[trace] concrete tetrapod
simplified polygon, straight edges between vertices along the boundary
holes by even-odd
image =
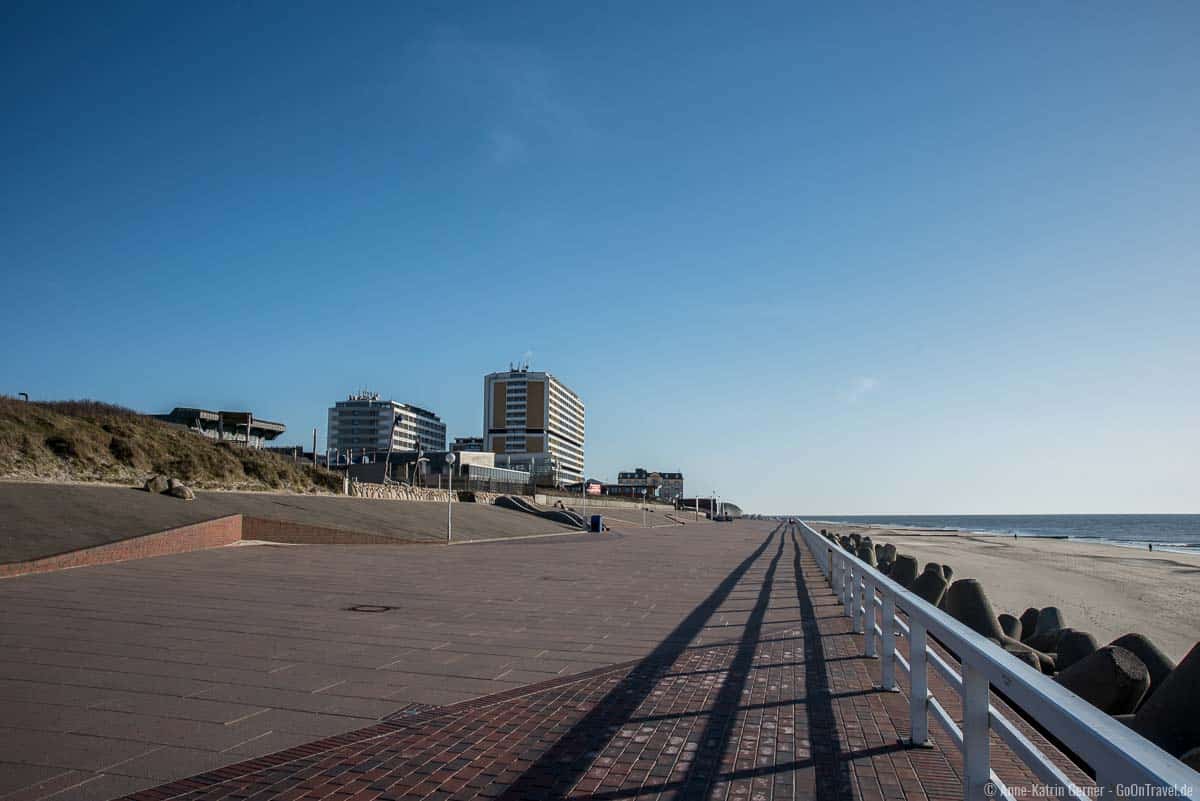
[[[1059,609],[1053,606],[1044,608],[1040,611],[1034,633],[1026,642],[1030,646],[1037,650],[1048,651],[1054,648],[1060,630],[1066,627]]]
[[[1142,735],[1173,755],[1178,757],[1195,748],[1200,747],[1200,642],[1193,647],[1179,664],[1162,682],[1151,697],[1137,711],[1131,726]]]
[[[934,563],[927,566],[924,572],[913,581],[909,589],[914,593],[932,605],[937,606],[940,602],[949,584],[943,576],[940,567]]]
[[[1052,673],[1054,669],[1054,659],[1049,655],[1036,650],[1006,635],[1001,627],[981,584],[975,579],[961,579],[951,584],[943,598],[940,607],[950,615],[981,635],[1000,643],[1005,650],[1018,656],[1028,651],[1034,654],[1043,673]],[[1028,657],[1020,656],[1024,660]]]
[[[1010,614],[1003,613],[998,616],[998,622],[1001,628],[1008,637],[1015,639],[1020,640],[1021,625],[1019,619]]]
[[[1031,607],[1026,609],[1020,616],[1021,630],[1021,635],[1017,638],[1026,643],[1032,637],[1036,627],[1040,609]]]
[[[1041,671],[1041,663],[1036,653],[1028,648],[1024,650],[1008,650],[1010,654],[1024,662],[1028,665],[1036,670]],[[998,640],[992,639],[991,641],[1003,648],[1005,644]]]
[[[1056,667],[1061,671],[1066,669],[1098,650],[1099,646],[1096,640],[1091,634],[1070,628],[1061,629],[1054,650],[1056,654]]]
[[[914,557],[907,555],[901,554],[896,557],[893,563],[889,576],[894,581],[906,589],[909,589],[917,576],[918,565],[917,561]]]
[[[1150,686],[1142,702],[1143,706],[1156,691],[1167,677],[1176,667],[1175,663],[1168,657],[1147,638],[1142,635],[1134,633],[1128,633],[1114,640],[1111,645],[1125,648],[1136,654],[1148,668],[1150,675]]]
[[[1136,655],[1122,647],[1106,646],[1089,655],[1055,676],[1055,680],[1094,706],[1111,715],[1127,714],[1133,711],[1149,687],[1149,673],[1146,667]]]

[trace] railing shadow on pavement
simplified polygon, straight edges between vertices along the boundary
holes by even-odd
[[[584,716],[565,733],[507,788],[500,798],[506,801],[517,801],[530,798],[555,798],[565,796],[589,768],[592,758],[610,742],[613,729],[629,721],[661,680],[688,649],[689,645],[734,590],[753,565],[766,551],[777,535],[780,539],[779,548],[769,569],[771,579],[783,549],[784,524],[779,524],[751,554],[729,573],[713,591],[665,638]],[[619,794],[594,794],[593,799],[618,798]],[[738,700],[741,693],[740,686],[735,694],[732,689],[724,694]],[[740,680],[743,684],[749,671],[741,670]],[[761,591],[755,614],[763,604]],[[732,667],[726,684],[735,679]],[[749,644],[751,660],[756,642]],[[663,787],[658,791],[666,792],[673,788]],[[698,772],[690,778],[698,781]],[[769,590],[765,596],[769,605]]]
[[[591,759],[610,742],[614,729],[629,722],[641,723],[689,717],[706,718],[694,757],[679,777],[637,787],[598,792],[585,796],[590,801],[611,801],[646,794],[686,799],[707,797],[715,785],[812,768],[817,799],[847,799],[853,796],[848,759],[906,749],[902,743],[854,753],[842,753],[833,699],[869,693],[877,690],[832,693],[830,689],[823,635],[804,575],[801,546],[793,531],[791,542],[797,604],[804,636],[762,638],[777,573],[789,537],[782,526],[777,528],[646,658],[508,788],[501,798],[560,797],[568,793],[590,765]],[[702,710],[670,715],[635,717],[636,711],[661,679],[711,672],[703,671],[672,673],[672,668],[705,623],[730,596],[756,560],[762,556],[777,534],[780,539],[757,592],[757,598],[742,632],[715,699]],[[766,766],[720,771],[735,731],[738,715],[746,711],[790,706],[804,703],[811,753],[807,758]],[[804,667],[804,697],[757,704],[741,703],[751,672],[764,666],[752,663],[761,644],[800,639],[804,642],[804,662],[781,663]]]

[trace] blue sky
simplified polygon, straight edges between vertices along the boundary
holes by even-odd
[[[0,353],[0,391],[42,398],[95,397],[154,412],[181,405],[247,409],[289,425],[289,441],[306,442],[331,402],[362,386],[439,411],[454,436],[480,433],[483,376],[527,355],[580,392],[588,406],[588,473],[606,479],[633,465],[685,471],[689,493],[717,491],[755,512],[846,513],[1197,512],[1200,439],[1200,8],[1190,3],[869,6],[651,4],[245,3],[149,4],[6,4],[0,25],[0,271],[7,346]]]

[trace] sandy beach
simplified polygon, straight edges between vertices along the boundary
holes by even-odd
[[[1200,555],[1146,550],[1071,540],[1005,537],[964,533],[947,533],[809,522],[815,530],[828,529],[839,533],[860,532],[878,543],[893,542],[901,552],[914,555],[922,566],[929,561],[950,564],[956,578],[976,578],[982,582],[997,614],[1007,612],[1018,616],[1027,607],[1059,606],[1069,626],[1091,632],[1102,645],[1133,630],[1149,637],[1177,662],[1200,638]]]

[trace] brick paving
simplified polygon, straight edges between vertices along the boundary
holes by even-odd
[[[643,657],[444,706],[410,705],[377,724],[129,795],[129,801],[246,799],[256,801],[440,799],[728,799],[747,801],[783,799],[937,799],[961,797],[961,760],[947,737],[935,735],[930,748],[907,747],[907,695],[876,690],[878,662],[861,657],[862,645],[802,543],[782,526],[746,539],[746,556]],[[997,739],[993,746],[995,768],[1009,785],[1034,781]],[[945,699],[946,687],[931,670],[931,687]],[[1026,734],[1051,750],[1027,725]]]

